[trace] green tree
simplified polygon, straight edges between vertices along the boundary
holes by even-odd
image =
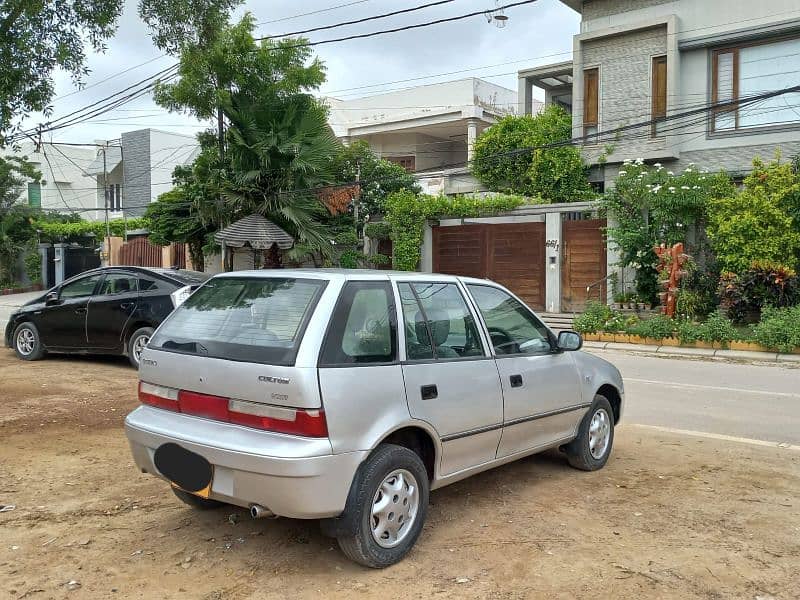
[[[568,145],[552,148],[539,147],[569,140],[571,136],[571,116],[562,107],[551,105],[537,115],[513,116],[505,117],[481,134],[475,142],[472,172],[476,178],[493,191],[543,198],[546,202],[568,202],[587,199],[591,193],[579,148]],[[522,150],[536,146],[536,150]]]
[[[421,190],[414,176],[399,165],[378,157],[364,140],[359,140],[342,149],[336,156],[333,162],[333,169],[336,182],[344,184],[354,182],[357,178],[361,181],[359,201],[359,228],[371,216],[385,214],[385,200],[390,194],[404,189],[418,194]]]
[[[35,229],[32,223],[32,210],[26,205],[20,203],[19,199],[29,179],[38,181],[42,175],[24,158],[13,157],[0,157],[0,281],[9,283],[14,280],[16,263],[20,254],[26,250],[30,242],[35,236]]]
[[[0,62],[3,74],[0,78],[0,144],[5,142],[15,117],[23,117],[33,111],[50,112],[49,104],[55,93],[52,72],[57,68],[68,72],[77,86],[88,71],[85,64],[87,46],[97,52],[105,50],[104,41],[114,34],[117,20],[122,10],[123,0],[94,0],[54,1],[6,0],[0,4]]]
[[[154,45],[170,54],[177,54],[186,46],[207,47],[212,43],[227,24],[231,11],[242,4],[244,0],[139,0],[138,9],[140,17],[150,30]]]
[[[209,232],[198,213],[193,207],[185,188],[178,186],[159,196],[157,201],[149,204],[144,215],[148,222],[149,238],[153,243],[160,245],[167,245],[172,242],[182,242],[187,244],[194,268],[198,270],[204,270],[204,262],[203,247],[206,242],[206,237]]]
[[[296,47],[298,39],[256,42],[253,37],[255,22],[253,16],[247,13],[238,24],[224,28],[206,45],[189,45],[182,48],[177,82],[157,84],[153,96],[159,105],[171,111],[185,111],[201,119],[212,118],[218,106],[231,103],[231,95],[233,91],[261,98],[284,98],[314,90],[325,81],[324,67],[318,58],[311,60],[311,50],[307,47]]]

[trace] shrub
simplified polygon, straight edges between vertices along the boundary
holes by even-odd
[[[575,318],[573,324],[574,329],[580,333],[594,333],[604,330],[606,322],[610,320],[614,314],[613,310],[603,303],[595,301],[591,301],[586,304],[584,312]]]
[[[699,324],[689,320],[685,320],[678,323],[676,331],[678,339],[683,343],[688,344],[696,342],[700,339]]]
[[[792,171],[791,165],[775,161],[766,167],[759,159],[755,159],[753,172],[745,179],[744,190],[714,201],[711,206],[707,231],[714,252],[723,270],[738,272],[746,270],[754,260],[780,261],[794,267],[800,254],[800,232],[792,215],[796,205],[796,199],[800,193],[800,177]]]
[[[658,339],[671,337],[675,329],[675,321],[664,315],[659,314],[639,322],[628,329],[628,333],[639,336]]]
[[[697,335],[699,340],[707,342],[718,342],[726,344],[735,339],[739,339],[739,333],[730,321],[718,312],[715,312],[708,317],[708,319],[697,327]]]
[[[551,105],[537,115],[506,116],[479,136],[474,146],[473,175],[489,189],[493,191],[543,198],[548,202],[567,202],[587,199],[591,193],[580,151],[577,147],[569,145],[545,149],[514,151],[569,140],[572,134],[572,116],[559,106]]]
[[[757,322],[762,308],[766,306],[779,307],[791,306],[800,302],[800,282],[794,270],[779,264],[762,261],[753,262],[750,268],[737,275],[725,272],[721,277],[719,286],[721,305],[730,319],[738,323],[745,322]]]
[[[763,346],[783,352],[789,352],[800,346],[800,305],[788,308],[774,308],[768,307],[763,310],[761,321],[755,327],[753,333],[754,340]]]
[[[694,261],[690,260],[686,266],[687,273],[681,281],[677,302],[677,314],[692,320],[701,320],[716,310],[719,304],[718,288],[720,275],[716,263],[710,265],[704,269],[699,267]]]

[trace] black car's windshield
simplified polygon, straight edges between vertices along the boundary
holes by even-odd
[[[149,344],[160,349],[226,359],[284,365],[293,364],[305,326],[325,285],[325,281],[288,278],[223,277],[212,280],[200,288],[167,319]]]

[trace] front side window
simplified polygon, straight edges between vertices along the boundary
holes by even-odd
[[[457,285],[452,283],[399,283],[399,288],[404,320],[404,328],[406,336],[406,355],[409,360],[454,359],[471,358],[485,356],[480,340],[476,324]]]
[[[307,323],[325,286],[325,281],[288,278],[221,277],[210,281],[196,291],[167,318],[151,341],[151,347],[178,352],[227,359],[281,365],[293,365]]]
[[[390,363],[396,360],[396,330],[395,307],[389,282],[348,282],[345,286],[335,309],[321,354],[320,366]]]
[[[98,274],[79,279],[63,286],[60,291],[60,299],[70,298],[87,297],[93,295],[95,289],[103,274]]]
[[[113,295],[124,294],[137,291],[138,287],[138,278],[132,275],[121,273],[114,273],[106,276],[99,292],[100,295]]]
[[[548,352],[552,349],[547,328],[522,304],[503,290],[488,286],[472,284],[467,286],[475,301],[482,315],[491,339],[495,354],[500,355],[515,355]]]
[[[778,126],[800,122],[800,115],[797,108],[800,103],[800,92],[785,93],[747,104],[748,99],[758,95],[791,87],[797,85],[797,59],[800,54],[800,38],[763,43],[759,43],[717,50],[712,53],[712,99],[713,103],[742,102],[717,108],[712,114],[712,131],[732,131],[769,126]]]

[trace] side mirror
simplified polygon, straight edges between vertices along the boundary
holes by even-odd
[[[564,351],[576,351],[581,349],[583,344],[583,340],[580,334],[574,331],[561,331],[558,336],[557,343],[558,349]]]
[[[45,298],[45,304],[47,305],[51,305],[57,303],[59,299],[59,296],[57,291],[53,291],[49,293],[48,293]]]

